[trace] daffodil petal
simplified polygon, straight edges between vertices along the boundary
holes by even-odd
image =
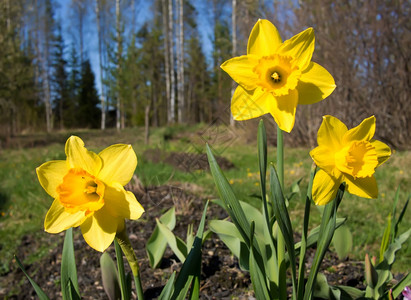
[[[339,151],[341,147],[341,140],[344,135],[348,130],[345,124],[338,119],[329,115],[325,115],[327,116],[323,116],[323,120],[321,125],[318,131],[317,138],[318,145],[322,145],[328,147],[335,152]]]
[[[330,176],[329,174],[324,171],[320,169],[316,173],[313,181],[312,194],[313,200],[316,205],[325,205],[331,201],[335,198],[340,184],[341,184],[340,180]]]
[[[98,176],[102,181],[109,185],[113,182],[117,182],[124,186],[130,181],[134,173],[135,169],[137,165],[137,157],[131,145],[117,144],[109,147],[100,152],[99,155],[103,161],[103,165]]]
[[[358,178],[354,179],[353,177],[349,175],[345,175],[344,178],[347,184],[347,191],[352,194],[365,198],[377,198],[378,196],[378,188],[376,180],[374,176],[371,176],[363,178]]]
[[[365,119],[357,126],[347,131],[343,139],[344,143],[347,143],[351,141],[359,141],[363,140],[367,141],[371,140],[375,133],[376,124],[376,120],[374,116]]]
[[[311,104],[316,103],[326,98],[333,92],[336,87],[334,79],[330,73],[324,68],[317,63],[311,62],[309,65],[301,75],[300,80],[297,86],[297,89],[299,93],[299,104]]]
[[[296,58],[298,63],[297,63],[299,67],[302,72],[308,67],[312,57],[314,51],[315,43],[314,29],[309,28],[294,36],[290,39],[285,41],[278,49],[278,53]]]
[[[144,209],[141,205],[137,200],[132,192],[126,191],[124,189],[120,184],[115,184],[112,186],[106,186],[104,199],[105,201],[105,206],[110,215],[116,218],[124,218],[131,219],[135,220],[141,217],[141,216],[144,211]]]
[[[280,129],[289,133],[292,129],[294,125],[295,121],[295,115],[296,109],[298,102],[298,92],[295,90],[290,90],[289,94],[284,96],[275,97],[274,105],[272,105],[272,109],[270,112]]]
[[[335,167],[335,154],[334,152],[330,150],[330,148],[321,145],[317,147],[310,151],[310,155],[314,161],[317,166],[322,169],[327,171],[329,174],[333,174],[333,171]]]
[[[80,225],[84,221],[85,217],[84,211],[80,211],[73,214],[66,212],[64,208],[60,203],[58,199],[55,199],[52,204],[46,215],[44,223],[45,231],[51,233],[58,233],[68,229],[72,227],[76,227]]]
[[[258,80],[258,75],[252,70],[258,63],[258,58],[253,55],[245,55],[243,56],[235,57],[224,62],[221,66],[222,69],[231,76],[234,81],[235,81],[244,88],[248,90],[252,90],[256,88],[256,83]]]
[[[274,99],[271,93],[264,92],[261,88],[256,88],[255,90],[249,91],[244,89],[240,86],[238,86],[235,91],[232,99],[231,106],[232,115],[235,120],[246,120],[258,117],[265,114],[270,112],[274,103]]]
[[[44,163],[40,167],[36,168],[36,172],[41,185],[48,194],[54,198],[58,197],[57,190],[57,186],[63,182],[63,178],[67,173],[68,169],[66,161],[52,161]]]
[[[94,249],[98,251],[102,252],[108,248],[113,241],[115,237],[119,223],[124,220],[116,218],[111,217],[103,207],[101,210],[97,211],[91,216],[86,219],[80,226],[83,236],[88,245]]]
[[[75,136],[71,136],[67,141],[65,147],[65,152],[67,156],[67,160],[70,168],[81,168],[89,173],[93,175],[98,174],[101,168],[102,164],[100,157],[92,151],[88,151],[84,146],[84,142],[80,138]]]
[[[248,41],[247,50],[247,54],[254,54],[260,56],[268,56],[275,53],[278,48],[282,43],[281,37],[277,29],[269,20],[259,19],[253,28],[250,34]]]
[[[371,140],[370,142],[375,149],[377,153],[378,164],[377,167],[385,162],[391,155],[391,150],[389,146],[382,142],[377,140]]]

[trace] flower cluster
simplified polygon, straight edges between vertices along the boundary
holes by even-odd
[[[237,120],[246,120],[270,113],[281,130],[291,132],[294,125],[297,104],[312,104],[323,100],[333,92],[336,86],[332,75],[324,68],[311,60],[314,49],[314,32],[312,28],[307,29],[288,40],[282,42],[279,32],[273,24],[267,20],[260,19],[253,28],[248,41],[247,54],[227,60],[221,66],[239,85],[234,93],[231,104],[232,116]],[[343,182],[347,183],[348,192],[365,198],[377,198],[378,190],[374,174],[376,168],[389,158],[391,151],[387,145],[379,141],[372,139],[375,131],[375,117],[367,118],[358,126],[350,130],[340,121],[336,118],[331,116],[325,116],[318,132],[318,147],[311,151],[311,157],[320,169],[315,178],[313,186],[313,198],[316,204],[323,205],[328,203],[335,198],[339,185]]]

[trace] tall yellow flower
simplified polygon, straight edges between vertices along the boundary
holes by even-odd
[[[312,192],[314,202],[318,205],[324,205],[335,198],[339,186],[342,182],[346,182],[346,188],[349,193],[366,198],[377,198],[378,194],[378,188],[374,175],[375,169],[389,158],[391,154],[391,149],[384,143],[373,139],[375,131],[375,117],[373,116],[363,120],[361,124],[349,130],[341,121],[332,116],[324,116],[323,121],[318,131],[317,140],[318,146],[309,153],[320,170],[315,175]]]
[[[232,98],[231,107],[232,114],[235,120],[245,120],[258,117],[267,113],[271,114],[282,131],[290,132],[294,125],[297,104],[311,104],[321,101],[332,93],[336,86],[333,78],[325,68],[311,61],[314,48],[314,29],[309,28],[288,40],[283,42],[277,29],[270,21],[260,19],[255,25],[251,32],[248,42],[247,55],[236,57],[224,62],[220,67],[226,72],[239,84]]]
[[[84,239],[94,249],[102,252],[112,243],[117,232],[121,232],[124,228],[124,219],[139,219],[144,210],[133,194],[123,188],[131,179],[137,164],[137,158],[134,151],[130,145],[119,144],[110,146],[97,154],[86,149],[83,142],[79,137],[71,136],[67,141],[65,146],[66,160],[61,160],[46,162],[36,169],[37,174],[41,185],[49,195],[55,198],[46,216],[44,224],[46,231],[50,233],[59,233],[71,227],[80,226]]]

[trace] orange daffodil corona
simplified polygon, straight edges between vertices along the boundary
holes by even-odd
[[[133,194],[123,188],[131,179],[137,164],[137,157],[131,146],[122,144],[113,145],[105,149],[98,154],[87,150],[84,146],[84,142],[78,137],[72,136],[66,141],[65,152],[68,159],[46,162],[36,169],[40,183],[45,190],[54,200],[46,216],[44,224],[46,231],[50,233],[58,233],[70,228],[80,226],[84,238],[89,245],[96,250],[103,252],[113,241],[117,232],[121,232],[124,228],[124,219],[139,219],[144,210]]]
[[[377,198],[378,194],[378,188],[374,175],[375,169],[388,159],[391,154],[390,148],[384,143],[373,139],[375,131],[375,117],[373,116],[363,120],[361,124],[349,130],[341,121],[334,117],[328,115],[323,117],[323,121],[318,131],[317,140],[318,146],[309,153],[320,170],[316,174],[314,178],[312,192],[314,202],[318,205],[324,205],[335,198],[339,186],[342,182],[346,182],[346,188],[349,193],[366,198]]]
[[[311,104],[321,101],[331,94],[336,86],[333,78],[326,69],[311,60],[314,49],[314,30],[310,28],[283,42],[277,29],[270,21],[260,19],[255,25],[251,32],[248,42],[247,55],[236,57],[224,62],[220,67],[226,72],[239,84],[233,96],[231,103],[232,116],[236,120],[245,120],[258,117],[265,114],[270,113],[282,131],[291,132],[294,125],[296,109],[298,104]]]

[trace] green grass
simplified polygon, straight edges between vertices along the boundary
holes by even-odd
[[[120,134],[112,129],[104,132],[89,130],[72,133],[64,132],[48,135],[41,135],[21,137],[22,141],[33,139],[42,139],[55,142],[40,147],[3,150],[0,155],[0,275],[7,271],[24,235],[33,234],[41,239],[48,234],[43,232],[43,219],[53,200],[43,190],[39,184],[34,169],[48,160],[65,159],[64,142],[71,133],[81,137],[89,149],[97,152],[114,143],[131,143],[138,156],[138,165],[136,174],[145,185],[162,185],[189,182],[199,188],[194,191],[211,199],[217,197],[213,180],[209,172],[197,171],[192,174],[174,170],[171,166],[164,163],[153,163],[145,159],[143,152],[149,148],[158,148],[169,151],[193,151],[197,149],[204,151],[205,145],[198,137],[197,131],[202,130],[201,126],[191,128],[177,127],[152,129],[149,146],[144,146],[144,129],[140,128],[123,130]],[[400,199],[397,211],[401,209],[411,191],[411,152],[396,152],[388,161],[377,170],[376,175],[380,192],[379,199],[364,199],[346,194],[339,210],[339,216],[348,218],[347,223],[353,234],[355,247],[349,257],[356,260],[363,260],[365,253],[375,256],[379,256],[379,246],[385,226],[387,217],[391,211],[397,186],[401,185]],[[216,148],[219,153],[234,163],[235,168],[224,172],[240,199],[255,203],[257,198],[252,196],[260,194],[256,144],[244,144],[240,138],[227,148]],[[292,183],[302,178],[301,187],[301,196],[293,199],[290,204],[290,215],[295,229],[300,231],[303,218],[305,188],[312,161],[308,153],[309,149],[299,148],[285,148],[285,184],[288,188]],[[411,241],[398,253],[395,271],[406,272],[411,264]],[[54,245],[45,245],[33,253],[25,262],[32,262],[47,254],[47,248]],[[400,233],[411,227],[410,207],[400,227]],[[311,227],[320,222],[320,214],[314,205],[312,210]],[[275,148],[269,147],[269,161],[275,161]],[[164,135],[175,137],[164,143]]]

